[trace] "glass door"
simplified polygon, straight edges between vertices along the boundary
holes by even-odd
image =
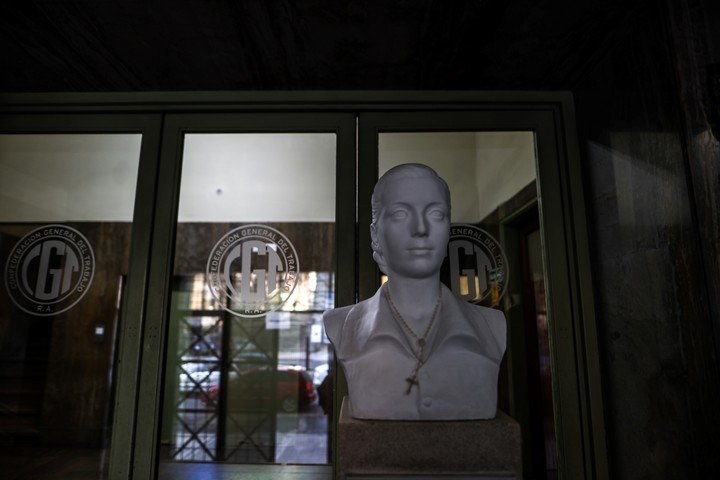
[[[359,205],[358,218],[360,299],[369,298],[386,279],[376,267],[370,246],[370,198],[374,184],[380,176],[394,166],[405,163],[418,163],[432,167],[448,184],[451,200],[451,227],[449,248],[441,274],[442,281],[460,298],[471,303],[501,310],[507,319],[507,349],[500,371],[497,399],[499,409],[509,414],[521,424],[524,474],[530,478],[555,479],[558,474],[557,436],[578,439],[579,432],[561,421],[558,412],[577,407],[578,398],[562,389],[573,388],[574,360],[562,362],[563,354],[575,347],[562,334],[572,321],[564,307],[567,300],[565,280],[556,273],[564,268],[563,239],[557,235],[564,230],[562,208],[558,201],[556,135],[551,114],[547,112],[485,112],[361,113],[359,121]],[[519,233],[519,218],[535,220],[533,235]]]
[[[166,207],[155,226],[168,235],[156,242],[151,279],[158,278],[158,298],[148,306],[149,315],[156,311],[158,321],[146,328],[146,342],[157,331],[159,349],[143,363],[165,377],[159,385],[141,385],[155,388],[156,405],[148,406],[148,421],[157,430],[139,428],[138,435],[151,441],[160,478],[174,478],[213,464],[314,465],[327,471],[330,462],[333,400],[329,377],[333,356],[322,326],[322,313],[340,302],[351,303],[354,289],[354,117],[347,115],[259,115],[245,116],[167,116],[161,172],[169,177],[158,193]],[[169,251],[164,247],[169,239],[174,247]]]
[[[67,479],[92,478],[103,479],[111,477],[111,452],[122,457],[123,445],[133,434],[136,364],[131,359],[139,350],[138,328],[141,317],[145,269],[151,217],[139,205],[153,205],[152,191],[139,191],[155,181],[160,119],[156,116],[59,116],[2,117],[0,144],[0,253],[3,271],[0,290],[0,468],[4,478]],[[128,360],[121,366],[118,360],[123,353]]]

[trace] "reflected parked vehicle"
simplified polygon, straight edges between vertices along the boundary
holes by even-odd
[[[311,376],[305,369],[295,366],[278,366],[276,370],[265,368],[259,368],[240,375],[231,376],[228,380],[227,410],[231,412],[242,411],[264,410],[271,406],[282,412],[291,413],[307,407],[317,400],[317,394]],[[220,388],[218,383],[214,383],[209,390],[209,398],[203,398],[204,403],[208,406],[218,407],[219,403]]]
[[[327,362],[316,367],[313,371],[313,383],[316,388],[320,386],[329,373],[329,365]]]

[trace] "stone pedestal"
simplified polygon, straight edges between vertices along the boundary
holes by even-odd
[[[394,478],[392,479],[430,478],[495,479],[522,478],[521,435],[519,423],[499,410],[496,418],[491,420],[441,421],[398,421],[360,420],[352,418],[348,401],[346,397],[342,404],[338,428],[338,447],[335,479],[340,480]]]

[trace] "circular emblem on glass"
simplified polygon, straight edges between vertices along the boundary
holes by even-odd
[[[296,250],[287,237],[280,232],[266,225],[254,224],[242,226],[227,232],[214,246],[209,256],[206,270],[209,288],[212,294],[228,312],[245,317],[260,317],[271,311],[279,309],[290,296],[296,286],[299,266]]]
[[[475,304],[490,306],[498,305],[506,290],[508,272],[506,256],[499,242],[484,230],[473,225],[463,224],[456,224],[451,226],[445,269],[449,275],[451,290],[465,300]]]
[[[12,249],[5,266],[5,278],[6,288],[11,299],[19,308],[28,313],[40,316],[51,316],[67,311],[75,305],[86,294],[93,279],[95,263],[94,253],[88,240],[76,229],[63,225],[53,224],[38,228],[25,235]]]

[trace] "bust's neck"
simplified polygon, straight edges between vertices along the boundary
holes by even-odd
[[[423,331],[429,322],[438,299],[440,291],[440,283],[439,274],[428,278],[419,279],[394,276],[388,281],[386,286],[389,290],[393,303],[405,320],[412,327],[415,332],[419,333]]]

